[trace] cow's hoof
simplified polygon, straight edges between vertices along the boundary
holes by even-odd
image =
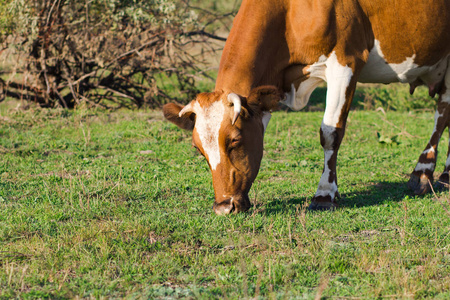
[[[334,201],[332,200],[330,196],[315,196],[311,202],[311,203],[308,208],[310,210],[318,211],[319,210],[334,210],[338,208],[338,204]]]
[[[445,172],[440,175],[439,179],[436,184],[436,189],[443,190],[448,190],[449,188],[449,173],[447,172]]]
[[[410,178],[408,182],[408,187],[412,190],[415,195],[423,195],[431,191],[431,187],[430,182],[432,183],[432,178],[431,180],[424,174],[419,175],[421,176],[415,175],[414,173],[410,175]]]

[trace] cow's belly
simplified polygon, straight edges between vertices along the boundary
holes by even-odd
[[[364,83],[384,83],[386,84],[396,82],[411,83],[424,74],[430,72],[430,67],[427,66],[423,67],[418,67],[413,61],[413,57],[406,59],[403,63],[397,64],[389,64],[381,57],[376,57],[370,58],[369,56],[369,60],[363,68],[358,78],[358,81]]]
[[[404,62],[397,64],[389,64],[385,59],[380,47],[379,41],[375,40],[374,48],[370,52],[368,60],[358,76],[358,81],[364,83],[384,83],[386,84],[395,82],[408,83],[411,85],[411,92],[413,92],[415,87],[421,85],[426,85],[429,89],[431,96],[439,92],[444,81],[444,77],[450,65],[450,55],[445,56],[432,66],[419,66],[414,61],[414,56],[405,58]],[[284,104],[295,110],[299,110],[305,107],[313,90],[323,81],[333,80],[333,78],[326,78],[325,72],[327,63],[330,57],[322,56],[319,61],[309,66],[308,70],[309,76],[306,80],[302,81],[296,90],[293,83],[290,93],[286,93],[286,97]]]
[[[391,83],[395,82],[408,83],[413,83],[418,81],[422,82],[430,87],[439,84],[443,80],[447,66],[447,56],[431,66],[418,66],[414,61],[415,54],[411,57],[405,57],[405,59],[402,63],[396,64],[389,64],[385,59],[378,40],[375,40],[374,48],[370,52],[369,57],[358,78],[358,82],[369,83]]]

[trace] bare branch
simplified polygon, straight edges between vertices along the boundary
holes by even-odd
[[[189,37],[193,36],[198,35],[206,36],[213,39],[221,41],[225,41],[228,39],[221,37],[205,32],[204,30],[198,30],[200,31],[196,31],[185,33],[184,36]]]

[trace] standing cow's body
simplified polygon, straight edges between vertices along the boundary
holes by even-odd
[[[216,199],[214,207],[217,214],[245,210],[249,207],[248,192],[258,171],[262,153],[262,140],[270,115],[270,111],[281,98],[273,86],[287,93],[284,103],[296,110],[304,108],[312,91],[323,81],[327,82],[326,107],[319,137],[325,153],[324,170],[310,208],[335,208],[338,195],[336,175],[336,164],[338,149],[344,135],[346,120],[357,82],[389,83],[394,82],[410,83],[412,91],[417,85],[424,84],[429,87],[431,95],[438,94],[440,98],[435,120],[436,124],[430,141],[411,176],[410,185],[418,194],[426,191],[435,166],[438,141],[449,120],[450,110],[450,0],[408,0],[386,1],[358,0],[258,0],[244,0],[234,23],[223,52],[215,92],[201,94],[185,108],[171,104],[164,108],[166,117],[181,127],[194,129],[193,138],[194,144],[207,159],[211,168]],[[448,174],[449,162],[444,173]]]

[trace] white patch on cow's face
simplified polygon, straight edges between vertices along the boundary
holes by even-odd
[[[198,134],[204,151],[212,170],[215,170],[220,161],[219,133],[222,122],[224,118],[225,108],[224,104],[219,100],[210,105],[210,106],[202,109],[198,103],[195,104],[194,109],[196,113],[196,117],[195,128]]]
[[[326,109],[324,113],[323,124],[327,126],[336,127],[340,117],[343,106],[346,100],[346,92],[351,80],[353,73],[350,67],[341,65],[338,61],[335,52],[332,52],[326,62],[326,67],[325,74],[327,81]]]

